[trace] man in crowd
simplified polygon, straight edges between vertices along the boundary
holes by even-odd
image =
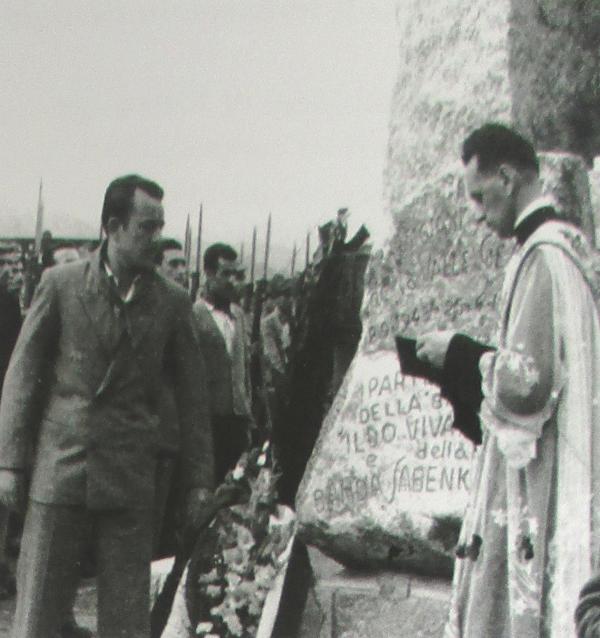
[[[177,480],[177,465],[179,446],[179,432],[177,408],[174,389],[172,385],[173,377],[170,375],[163,379],[159,412],[161,437],[160,449],[157,461],[154,527],[154,557],[170,556],[174,553],[180,500],[179,488]],[[185,256],[180,242],[170,238],[162,238],[158,245],[156,260],[159,272],[167,279],[187,291],[188,282]]]
[[[208,247],[204,254],[204,271],[206,279],[203,295],[194,305],[194,310],[201,348],[205,355],[212,415],[215,450],[215,471],[217,483],[221,482],[229,469],[233,468],[250,440],[250,434],[253,423],[251,405],[251,387],[249,371],[249,351],[244,314],[241,308],[233,302],[236,292],[235,282],[239,271],[236,251],[227,244],[217,243]]]
[[[19,333],[22,321],[19,298],[23,278],[22,249],[16,242],[0,242],[0,395],[11,355]],[[14,595],[15,591],[14,579],[8,565],[7,549],[9,529],[9,509],[0,506],[0,599]]]
[[[260,323],[262,359],[262,380],[266,395],[266,400],[273,433],[274,444],[277,446],[285,432],[280,431],[285,419],[285,411],[289,398],[289,361],[291,309],[291,281],[286,279],[281,275],[275,275],[269,283],[267,289],[267,299],[265,303],[263,316]]]
[[[481,212],[481,218],[499,237],[515,237],[517,245],[505,275],[497,350],[463,336],[444,332],[426,334],[417,339],[417,355],[442,371],[442,392],[455,406],[456,427],[468,425],[466,435],[482,441],[473,474],[470,503],[465,516],[457,552],[451,609],[445,636],[467,638],[530,638],[574,635],[573,617],[579,592],[598,557],[600,455],[597,434],[600,412],[600,325],[594,292],[599,290],[593,254],[584,235],[572,225],[559,220],[552,200],[541,196],[538,161],[531,144],[510,128],[491,123],[471,133],[463,144],[466,190]],[[470,411],[480,419],[458,419]]]
[[[13,638],[53,638],[71,607],[79,577],[78,565],[91,539],[94,546],[98,577],[98,634],[100,638],[146,638],[149,634],[149,590],[156,459],[159,446],[158,408],[159,390],[165,376],[172,375],[179,418],[180,457],[190,517],[209,499],[213,481],[213,452],[202,357],[195,337],[190,302],[185,292],[157,275],[154,262],[156,246],[164,221],[161,187],[134,174],[114,180],[106,190],[101,220],[107,239],[90,258],[49,269],[43,275],[11,358],[0,408],[0,502],[13,509],[21,506],[26,478],[31,479],[18,571],[18,596],[13,628]]]
[[[187,290],[188,284],[188,273],[186,259],[180,242],[174,239],[167,239],[161,239],[158,259],[161,273],[168,279],[178,284]]]

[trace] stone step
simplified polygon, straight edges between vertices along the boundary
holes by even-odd
[[[451,587],[450,580],[389,572],[358,573],[347,569],[314,548],[309,548],[309,556],[315,579],[314,585],[309,592],[303,616],[299,638],[388,638],[392,637],[423,638],[441,638],[447,613]]]

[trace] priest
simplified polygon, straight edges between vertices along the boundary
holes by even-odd
[[[594,254],[581,230],[560,219],[552,200],[542,195],[538,159],[532,145],[513,129],[492,122],[472,132],[463,143],[466,191],[481,213],[481,220],[501,238],[516,238],[516,249],[508,264],[502,291],[497,348],[478,343],[464,335],[436,331],[417,338],[417,356],[441,371],[443,393],[455,407],[456,426],[481,445],[475,463],[471,493],[458,544],[450,614],[444,638],[515,638],[563,638],[575,635],[574,616],[579,591],[590,575],[599,555],[600,413],[600,322],[597,305],[600,283]]]

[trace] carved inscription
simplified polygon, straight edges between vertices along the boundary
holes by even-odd
[[[469,475],[474,446],[453,429],[453,415],[450,407],[441,396],[438,389],[422,380],[403,376],[394,355],[378,356],[380,373],[370,375],[357,382],[345,396],[336,421],[334,452],[340,461],[323,476],[323,480],[313,487],[312,496],[313,505],[318,515],[330,518],[346,514],[354,515],[372,509],[418,510],[426,496],[428,510],[435,509],[435,501],[443,508],[454,503],[459,511],[463,505],[469,488]]]
[[[386,251],[373,255],[366,277],[366,286],[362,312],[363,324],[362,350],[366,353],[394,350],[393,337],[398,334],[414,335],[439,328],[458,329],[484,340],[491,340],[495,333],[501,275],[511,249],[510,245],[502,244],[476,220],[456,191],[461,186],[459,182],[446,185],[449,190],[443,194],[424,193],[420,200],[400,211],[395,211],[396,231]]]

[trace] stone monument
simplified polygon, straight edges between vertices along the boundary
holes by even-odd
[[[591,204],[593,212],[595,225],[595,244],[597,248],[600,248],[600,156],[594,159],[593,169],[589,171],[590,194],[591,196]]]
[[[473,446],[452,427],[453,414],[433,384],[401,374],[394,343],[395,334],[415,335],[431,329],[452,328],[492,342],[497,319],[498,294],[511,244],[498,242],[477,220],[465,197],[459,153],[465,133],[489,120],[511,122],[544,151],[542,170],[546,190],[554,192],[565,215],[593,232],[587,169],[600,148],[600,5],[594,0],[575,2],[560,0],[400,0],[397,10],[400,47],[400,72],[394,89],[387,166],[384,178],[386,213],[390,220],[390,239],[373,254],[365,278],[365,294],[362,309],[363,331],[360,347],[325,422],[297,495],[301,537],[349,566],[383,566],[433,574],[450,574],[454,546],[468,490]]]

